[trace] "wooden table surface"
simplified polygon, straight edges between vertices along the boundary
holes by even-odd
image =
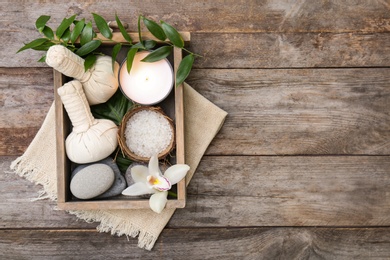
[[[260,1],[192,1],[141,1],[131,4],[127,1],[19,1],[3,0],[0,4],[0,29],[2,41],[0,68],[0,168],[0,259],[310,259],[390,259],[390,0]],[[90,19],[93,11],[112,21],[116,12],[135,31],[138,14],[170,23],[180,30],[192,32],[191,50],[204,56],[196,61],[187,82],[200,93],[229,113],[224,126],[207,151],[188,189],[187,208],[178,210],[165,229],[151,252],[138,248],[136,239],[96,233],[96,223],[86,223],[63,211],[54,211],[55,203],[48,201],[31,202],[41,188],[10,172],[10,163],[24,152],[41,125],[53,99],[53,84],[52,69],[37,61],[41,54],[31,51],[14,54],[25,43],[40,36],[34,28],[35,20],[44,13],[52,16],[50,24],[55,28],[64,17],[74,14]]]

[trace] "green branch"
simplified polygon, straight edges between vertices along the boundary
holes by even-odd
[[[76,14],[68,18],[64,18],[61,23],[54,32],[51,28],[46,25],[51,16],[43,15],[36,20],[36,28],[43,37],[32,41],[26,44],[17,51],[20,52],[29,49],[40,51],[47,51],[51,46],[61,44],[84,59],[88,58],[89,62],[84,63],[86,71],[93,66],[96,59],[96,55],[101,55],[95,51],[102,43],[109,43],[115,45],[122,45],[113,48],[112,63],[114,63],[121,46],[129,46],[127,57],[128,68],[132,67],[128,65],[133,63],[134,54],[140,50],[147,50],[153,52],[146,57],[144,61],[153,62],[165,58],[172,53],[173,48],[159,48],[154,50],[157,42],[153,40],[144,40],[141,31],[141,21],[145,25],[148,30],[154,37],[167,45],[177,47],[188,53],[189,58],[183,59],[179,66],[179,70],[176,76],[176,82],[178,86],[187,78],[192,68],[193,61],[195,57],[202,57],[201,55],[194,53],[184,47],[184,41],[182,37],[174,27],[164,21],[156,22],[141,15],[139,15],[137,23],[139,43],[134,45],[130,36],[117,15],[115,15],[116,20],[119,29],[126,42],[118,42],[112,39],[113,35],[106,20],[98,14],[93,13],[94,22],[104,39],[96,38],[97,34],[93,31],[92,22],[83,20],[76,20]],[[80,47],[76,47],[75,42],[79,38]],[[43,55],[39,61],[45,61],[45,55]],[[132,55],[129,55],[130,51]]]

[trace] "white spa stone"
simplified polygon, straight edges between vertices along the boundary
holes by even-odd
[[[108,157],[104,159],[94,163],[84,164],[77,166],[73,171],[71,175],[71,179],[80,171],[85,168],[93,164],[104,164],[110,167],[114,172],[115,176],[115,180],[112,186],[106,191],[102,194],[94,198],[98,199],[114,197],[115,196],[120,195],[123,190],[127,187],[125,178],[122,174],[117,165],[111,157]]]
[[[83,199],[90,199],[98,196],[102,194],[107,191],[111,187],[114,182],[115,178],[114,172],[110,166],[103,164],[97,163],[84,168],[77,172],[72,179],[70,184],[70,188],[71,192],[76,198]]]
[[[109,157],[105,159],[98,162],[101,163],[108,165],[114,172],[115,176],[115,180],[112,186],[105,192],[97,197],[96,196],[97,199],[113,197],[114,196],[120,195],[122,191],[126,188],[126,182],[125,178],[121,173],[117,165],[113,160],[113,159]]]

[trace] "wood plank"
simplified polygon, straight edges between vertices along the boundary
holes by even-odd
[[[30,68],[0,68],[0,114],[2,115],[0,118],[0,155],[17,155],[23,153],[37,132],[44,119],[47,112],[53,100],[53,84],[52,69],[48,68],[44,69]]]
[[[48,3],[30,0],[21,2],[15,2],[11,0],[5,0],[2,7],[3,15],[2,26],[3,30],[17,32],[23,30],[25,34],[31,34],[36,20],[43,13],[52,17],[49,24],[55,29],[64,17],[74,14],[78,14],[80,18],[92,19],[91,12],[96,12],[108,20],[115,20],[115,11],[121,19],[129,24],[131,29],[136,30],[137,15],[142,14],[157,21],[163,20],[173,24],[182,30],[213,32],[268,32],[272,31],[287,32],[390,32],[390,16],[389,12],[390,4],[386,1],[367,0],[363,2],[347,2],[338,0],[326,1],[292,1],[286,0],[278,1],[260,2],[253,0],[243,2],[218,0],[205,2],[196,2],[189,0],[183,0],[179,6],[173,2],[168,2],[161,0],[129,3],[123,0],[114,2],[93,0],[85,4],[55,0]]]
[[[50,68],[41,69],[35,68],[0,68],[0,114],[2,115],[0,118],[0,128],[17,128],[38,127],[41,125],[48,110],[53,101],[54,96],[53,83],[53,70]]]
[[[195,59],[194,68],[283,68],[292,67],[296,68],[321,67],[357,67],[390,66],[390,33],[277,33],[208,33],[196,32],[191,34],[191,51],[203,55],[203,58]],[[15,55],[16,51],[22,46],[22,42],[32,41],[34,34],[19,35],[11,34],[6,39],[13,44],[5,45],[1,54],[4,58],[0,62],[0,67],[41,67],[46,65],[37,61],[43,53],[30,50],[25,51]]]
[[[0,156],[0,181],[1,199],[0,206],[1,210],[0,219],[0,228],[7,228],[11,227],[16,228],[26,228],[30,227],[37,228],[41,227],[48,228],[56,228],[60,227],[65,228],[94,228],[98,224],[92,224],[77,220],[75,216],[68,214],[66,211],[56,210],[56,203],[49,200],[34,200],[38,198],[42,187],[40,185],[36,185],[17,175],[11,172],[10,167],[11,162],[18,157],[13,156]]]
[[[198,68],[233,67],[295,67],[380,66],[389,66],[389,57],[390,5],[384,1],[369,0],[353,6],[342,1],[279,1],[260,4],[253,0],[242,4],[237,2],[216,1],[204,3],[197,3],[187,0],[180,5],[158,1],[127,4],[123,3],[117,11],[119,17],[130,24],[129,31],[136,31],[136,17],[141,13],[155,20],[165,20],[181,30],[194,32],[193,48],[206,57],[195,64]],[[74,13],[79,14],[81,18],[92,19],[90,12],[97,12],[108,20],[115,20],[112,5],[99,1],[92,1],[85,5],[55,1],[48,3],[41,3],[34,1],[13,2],[8,0],[3,5],[4,18],[0,22],[0,30],[4,44],[1,55],[0,67],[38,67],[44,64],[35,62],[42,56],[37,52],[29,51],[14,55],[23,44],[41,36],[34,27],[35,21],[41,14],[50,14],[52,18],[48,24],[55,29],[64,17]]]
[[[197,60],[195,64],[195,68],[297,68],[320,67],[355,67],[390,66],[390,35],[377,33],[286,33],[236,33],[232,34],[222,33],[206,34],[192,33],[192,50],[196,53],[203,55],[203,58]]]
[[[132,238],[128,240],[124,237],[114,237],[108,234],[98,234],[92,230],[0,230],[0,259],[68,259],[154,259],[158,258],[169,259],[232,259],[345,259],[387,259],[390,254],[390,235],[389,228],[271,228],[218,228],[214,229],[200,228],[198,229],[165,229],[156,243],[152,251],[148,251],[137,248],[137,240]]]
[[[39,129],[40,128],[33,127],[17,128],[0,128],[0,156],[13,155],[22,155],[35,136]]]
[[[209,155],[234,154],[249,155],[304,154],[390,154],[390,120],[388,107],[390,103],[390,68],[366,69],[331,69],[237,70],[233,69],[215,70],[193,70],[187,82],[208,99],[229,113],[228,117],[223,127],[207,151]],[[0,95],[3,106],[0,110],[8,116],[0,118],[0,155],[19,155],[28,145],[42,123],[53,98],[52,87],[52,76],[45,78],[52,69],[43,69],[1,68]],[[31,98],[23,98],[23,90],[30,94]]]
[[[190,227],[259,226],[390,226],[390,194],[388,190],[390,183],[390,156],[289,156],[285,157],[275,156],[205,156],[187,190],[188,196],[186,208],[177,210],[168,226],[173,228]],[[30,199],[37,197],[38,188],[19,177],[9,174],[0,174],[0,206],[2,210],[1,222],[4,228],[43,227],[53,227],[62,228],[84,226],[82,221],[77,223],[63,212],[52,211],[53,203],[45,201],[30,202]],[[0,157],[1,172],[8,172],[10,163],[16,157]]]
[[[0,119],[0,155],[15,155],[23,153],[27,146],[32,140],[43,121],[53,99],[52,69],[41,69],[31,68],[27,69],[19,68],[0,68],[0,112],[3,116]]]
[[[390,183],[390,156],[318,156],[313,157],[305,156],[272,157],[262,156],[253,157],[243,156],[213,156],[204,158],[188,188],[188,200],[187,207],[176,214],[171,222],[172,226],[182,226],[182,221],[187,222],[192,226],[214,226],[218,225],[239,226],[349,226],[369,225],[386,226],[390,225],[390,194],[388,190]]]
[[[390,154],[390,115],[389,111],[390,97],[390,70],[386,68],[378,69],[336,69],[236,70],[197,70],[192,73],[188,83],[210,100],[229,113],[224,125],[209,148],[207,154],[243,155],[302,154]]]
[[[175,110],[175,126],[176,160],[176,164],[186,164],[185,157],[185,129],[184,124],[185,120],[184,101],[184,84],[178,84],[176,80],[179,67],[183,58],[183,54],[182,49],[175,47],[173,51],[174,59],[174,74],[175,82],[174,80]],[[184,208],[186,203],[186,178],[184,178],[177,183],[177,200],[182,202],[180,207],[176,208]]]
[[[184,1],[180,4],[160,0],[135,3],[91,0],[87,2],[62,1],[16,1],[4,0],[1,9],[0,31],[4,45],[0,53],[0,171],[0,259],[126,259],[130,258],[249,259],[389,259],[390,252],[390,159],[390,3],[386,0],[347,1],[334,0],[322,1],[287,0],[275,1]],[[22,44],[40,36],[34,28],[34,21],[41,14],[51,14],[50,26],[55,27],[66,16],[76,13],[91,20],[91,12],[97,12],[109,20],[114,18],[115,8],[122,19],[129,22],[131,31],[136,30],[136,17],[141,13],[156,20],[164,20],[174,25],[180,30],[193,32],[191,50],[205,56],[195,62],[195,68],[188,81],[197,90],[229,113],[226,123],[208,150],[188,189],[188,202],[186,208],[177,211],[151,252],[137,248],[137,240],[96,233],[95,224],[88,224],[63,211],[54,211],[55,203],[47,201],[29,202],[38,195],[39,187],[9,172],[9,165],[12,160],[22,153],[41,124],[52,101],[52,70],[44,64],[35,62],[41,55],[30,51],[14,54]]]

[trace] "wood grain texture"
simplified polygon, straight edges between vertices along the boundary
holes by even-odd
[[[20,2],[5,0],[2,5],[3,17],[1,28],[6,31],[13,32],[23,31],[27,34],[33,29],[35,21],[41,14],[50,14],[52,18],[49,24],[54,27],[58,25],[63,17],[78,14],[80,18],[92,19],[91,12],[97,12],[108,20],[115,20],[115,11],[121,19],[129,24],[132,30],[136,29],[137,15],[142,14],[157,21],[163,20],[173,24],[182,30],[213,32],[267,32],[271,31],[290,32],[390,32],[390,16],[389,12],[390,6],[388,2],[371,0],[361,1],[344,1],[340,0],[320,1],[291,1],[287,0],[275,1],[260,1],[251,0],[243,2],[237,1],[225,1],[219,0],[208,2],[196,2],[189,0],[182,0],[179,6],[174,2],[169,2],[161,0],[137,2],[129,2],[124,0],[114,1],[90,1],[86,3],[73,0],[65,2],[57,0],[48,2],[40,2],[31,0]]]
[[[67,259],[70,255],[72,259],[154,259],[158,258],[169,259],[303,259],[387,259],[390,254],[390,233],[387,228],[373,228],[369,229],[363,228],[304,228],[300,229],[290,228],[217,228],[212,229],[201,228],[197,229],[165,229],[161,235],[152,251],[147,251],[137,248],[136,240],[132,239],[128,240],[124,237],[113,237],[108,234],[98,234],[92,230],[0,230],[0,257],[4,259]]]
[[[237,154],[241,155],[300,154],[390,154],[390,113],[389,109],[390,99],[390,70],[386,68],[379,69],[304,69],[294,70],[290,69],[278,70],[197,70],[192,73],[188,83],[210,100],[220,107],[226,110],[229,114],[222,129],[208,149],[207,154]]]
[[[89,224],[82,221],[77,221],[76,217],[64,211],[56,210],[56,203],[48,200],[44,200],[32,201],[39,197],[41,186],[34,184],[11,172],[10,167],[11,162],[18,157],[12,156],[0,156],[0,182],[1,198],[0,207],[1,211],[0,218],[0,228],[26,228],[30,227],[37,228],[41,227],[48,228],[56,228],[60,227],[75,228],[94,228],[97,224]]]
[[[0,155],[17,155],[23,153],[37,132],[44,119],[47,112],[53,101],[53,84],[52,69],[22,68],[0,68]]]
[[[390,33],[211,33],[193,32],[191,36],[191,50],[203,56],[195,61],[194,68],[276,68],[339,67],[359,67],[390,66]],[[2,51],[4,58],[0,62],[0,67],[42,67],[47,65],[36,61],[42,56],[41,52],[27,50],[15,55],[16,50],[23,46],[21,39],[9,39],[13,42],[20,42],[19,46],[15,44],[5,45]],[[36,35],[34,39],[31,33],[25,43],[39,37]]]
[[[175,103],[174,101],[175,117],[174,121],[175,125],[176,161],[176,164],[185,164],[185,129],[184,124],[185,120],[184,101],[184,88],[183,84],[178,85],[176,81],[179,67],[183,58],[183,50],[175,46],[173,51],[174,59],[174,89]],[[176,208],[184,208],[186,204],[186,178],[184,178],[177,183],[177,201],[181,201],[181,206]]]
[[[252,155],[341,154],[390,154],[390,113],[388,107],[390,103],[390,69],[386,68],[369,69],[323,69],[245,70],[226,69],[210,70],[193,70],[187,82],[208,99],[229,113],[225,124],[208,149],[207,154],[214,155],[227,155],[231,154]],[[45,78],[51,69],[25,69],[25,77],[21,69],[2,69],[4,75],[0,90],[0,96],[4,105],[0,109],[9,116],[0,118],[0,155],[17,155],[24,151],[40,126],[50,106],[53,97],[52,76]],[[32,98],[23,98],[24,88]]]
[[[186,208],[175,214],[169,225],[173,226],[186,224],[191,226],[302,226],[390,226],[390,194],[388,190],[390,183],[390,156],[288,156],[284,157],[276,156],[267,157],[263,156],[250,157],[246,156],[207,156],[201,163],[188,188],[188,198]]]
[[[294,67],[338,67],[389,66],[389,58],[390,4],[385,1],[352,1],[351,3],[343,1],[280,1],[259,3],[253,0],[244,4],[232,1],[226,2],[221,0],[207,3],[198,3],[187,0],[180,5],[159,1],[146,1],[130,4],[125,1],[118,1],[114,4],[121,7],[115,9],[119,17],[130,24],[129,31],[136,31],[136,17],[141,13],[155,20],[165,20],[181,30],[193,32],[192,44],[195,51],[205,56],[194,64],[199,68],[259,68]],[[4,44],[2,51],[3,58],[0,62],[0,67],[39,67],[45,64],[36,62],[41,56],[40,52],[26,51],[15,55],[16,51],[24,44],[40,36],[34,27],[35,20],[42,14],[50,14],[52,18],[48,24],[53,28],[57,27],[63,18],[72,14],[79,14],[81,18],[92,19],[90,12],[97,12],[108,20],[114,20],[113,5],[106,2],[93,1],[83,4],[76,1],[43,3],[28,1],[7,4],[8,0],[4,4],[4,17],[0,22],[0,30]]]
[[[186,208],[177,210],[168,226],[177,228],[181,227],[268,226],[390,226],[390,194],[388,190],[390,183],[390,156],[289,156],[285,157],[273,156],[205,156],[202,161],[187,190],[188,196]],[[72,218],[68,218],[63,214],[54,211],[52,217],[47,211],[54,205],[45,201],[30,203],[30,198],[36,198],[38,189],[31,184],[26,188],[27,181],[7,173],[6,177],[1,175],[0,184],[3,188],[0,194],[0,206],[2,210],[2,222],[5,228],[38,227],[47,227],[66,228]],[[14,157],[1,157],[1,172],[9,172],[9,166]],[[72,227],[84,226],[83,222],[71,224]],[[58,216],[64,217],[64,222],[58,222]],[[47,212],[43,216],[42,208]]]
[[[41,124],[49,108],[53,101],[54,94],[53,85],[53,70],[49,68],[45,69],[29,68],[0,68],[0,114],[2,115],[0,118],[0,128],[9,127],[7,128],[37,127]]]
[[[203,55],[203,59],[198,59],[194,66],[197,68],[296,68],[319,67],[357,67],[390,66],[390,35],[385,33],[381,34],[377,33],[373,34],[357,33],[229,33],[216,33],[212,34],[192,33],[192,50],[196,53]]]
[[[40,128],[34,127],[26,127],[22,128],[0,128],[0,156],[13,155],[22,155],[35,136],[39,129]]]
[[[0,259],[157,259],[390,259],[390,41],[390,4],[388,0],[262,1],[178,1],[147,0],[130,3],[126,1],[58,1],[16,1],[4,0],[1,4],[0,34],[3,42],[0,63],[0,252]],[[182,31],[191,31],[191,50],[204,56],[196,61],[188,82],[205,97],[229,113],[223,128],[211,144],[189,186],[186,208],[177,210],[151,252],[137,248],[137,240],[96,233],[96,223],[86,223],[63,211],[54,211],[55,203],[48,201],[29,201],[38,196],[39,187],[10,172],[9,164],[25,150],[40,126],[53,100],[53,84],[52,69],[35,61],[41,56],[39,52],[26,51],[16,55],[16,50],[39,35],[34,27],[35,20],[42,14],[52,15],[49,25],[55,28],[63,18],[75,13],[90,20],[92,12],[100,14],[108,20],[114,20],[115,11],[129,26],[129,31],[135,31],[137,16],[141,13],[155,20],[164,20]]]

